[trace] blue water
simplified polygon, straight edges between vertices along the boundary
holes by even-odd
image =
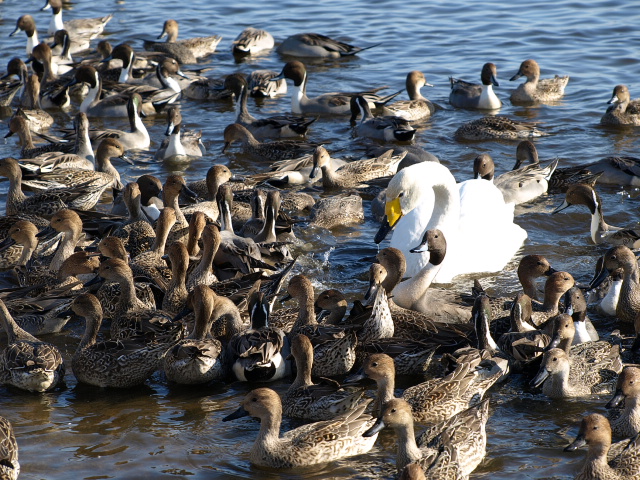
[[[501,86],[495,90],[504,102],[501,114],[538,122],[549,135],[535,141],[543,161],[560,157],[560,167],[587,163],[611,154],[635,154],[639,145],[638,129],[610,130],[597,125],[616,84],[628,84],[632,95],[639,96],[638,59],[640,8],[639,2],[456,2],[332,1],[221,5],[205,0],[192,0],[186,5],[164,0],[132,1],[70,2],[65,19],[115,14],[105,36],[114,45],[126,41],[141,49],[140,39],[157,37],[168,17],[180,21],[180,38],[217,34],[224,36],[218,51],[199,66],[211,68],[205,75],[216,78],[238,71],[246,73],[261,67],[279,71],[285,62],[275,51],[236,63],[231,54],[231,42],[246,25],[270,30],[277,42],[296,32],[318,32],[361,46],[382,43],[356,57],[335,61],[319,61],[309,65],[309,94],[386,85],[393,91],[402,88],[408,70],[422,70],[433,87],[421,92],[444,109],[419,127],[416,143],[437,155],[461,181],[470,177],[473,157],[482,152],[490,152],[500,173],[514,164],[515,144],[508,142],[458,143],[452,133],[462,123],[478,117],[478,113],[454,110],[448,105],[449,75],[477,82],[482,65],[489,61],[496,63]],[[76,385],[73,375],[68,372],[66,389],[46,395],[30,395],[0,387],[0,413],[13,421],[20,446],[22,478],[369,478],[394,472],[394,436],[385,431],[371,454],[331,464],[318,472],[285,475],[257,470],[249,465],[248,452],[259,427],[251,418],[223,424],[221,418],[235,409],[248,387],[238,384],[193,388],[169,388],[158,374],[143,388],[124,392],[102,391]],[[488,454],[471,478],[572,478],[585,453],[562,452],[575,434],[582,414],[604,410],[605,397],[552,402],[527,388],[524,380],[516,377],[506,385],[490,392],[492,416],[488,425]],[[120,167],[124,182],[148,172],[163,178],[170,172],[180,171],[190,180],[201,178],[212,163],[225,163],[237,173],[252,173],[266,169],[240,154],[237,147],[222,156],[222,131],[234,118],[232,102],[183,102],[182,111],[185,126],[202,130],[208,154],[190,164],[172,164],[153,161],[153,152],[164,136],[164,118],[145,120],[155,144],[151,152],[134,153],[135,166]],[[558,269],[565,269],[584,282],[590,277],[596,256],[604,251],[590,243],[587,212],[579,210],[551,217],[548,212],[562,201],[561,196],[549,196],[517,210],[517,222],[529,231],[529,239],[520,254],[541,253]],[[352,299],[364,291],[367,266],[361,259],[377,252],[372,239],[378,226],[368,217],[363,225],[334,234],[321,230],[300,229],[301,270],[313,278],[317,288],[342,287]],[[513,107],[508,100],[511,77],[525,58],[536,58],[544,76],[571,75],[564,99],[551,106]],[[43,2],[6,0],[0,4],[0,71],[11,56],[24,55],[25,34],[9,37],[20,14],[34,15],[43,39],[50,13],[38,11]],[[309,141],[323,141],[337,157],[361,155],[367,142],[352,138],[345,118],[318,120],[309,135]],[[599,188],[610,224],[636,226],[639,196],[635,188]],[[290,111],[290,96],[249,103],[250,111],[257,116]],[[515,290],[514,261],[502,274],[482,279],[483,285],[497,293]],[[52,338],[69,356],[76,346],[83,326],[75,323],[66,334]],[[0,157],[18,154],[19,148],[13,140],[0,145]],[[56,114],[57,126],[68,125],[73,111]],[[115,128],[127,127],[124,119],[107,122]],[[468,291],[470,281],[453,285],[457,290]],[[5,195],[7,182],[1,182],[0,197]],[[613,328],[611,322],[602,324],[605,330]],[[274,385],[282,393],[286,383]],[[5,117],[0,133],[6,132]]]

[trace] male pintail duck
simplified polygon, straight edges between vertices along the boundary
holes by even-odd
[[[605,405],[608,410],[607,415],[613,431],[616,436],[626,438],[635,436],[640,430],[640,406],[638,402],[640,399],[640,368],[636,366],[625,366],[617,379],[616,388],[613,398]]]
[[[0,477],[7,480],[17,480],[20,472],[20,464],[18,458],[18,446],[11,423],[5,418],[0,415]]]
[[[272,70],[260,69],[257,70],[253,70],[249,75],[247,80],[248,84],[248,89],[250,97],[263,98],[272,98],[278,95],[283,95],[287,93],[287,85],[285,77],[278,80],[272,80],[280,75],[278,72]]]
[[[640,126],[640,100],[631,100],[629,91],[627,85],[617,85],[614,89],[612,96],[608,103],[613,105],[609,106],[606,112],[601,119],[601,124],[606,125],[627,125]]]
[[[216,302],[219,297],[206,285],[198,285],[191,294],[191,300],[195,313],[195,322],[194,329],[187,338],[181,341],[167,351],[163,361],[164,370],[168,380],[180,384],[202,384],[210,381],[224,378],[227,371],[223,363],[223,347],[220,341],[216,339],[207,338],[214,320],[219,317],[215,312],[217,307]]]
[[[601,199],[597,192],[590,186],[582,184],[577,184],[569,187],[565,195],[565,199],[561,205],[554,209],[552,213],[557,213],[573,205],[585,205],[589,210],[591,214],[591,239],[596,244],[625,245],[633,249],[640,248],[640,234],[634,230],[630,229],[625,229],[607,224],[604,219]]]
[[[350,103],[351,107],[351,121],[354,122],[360,114],[361,118],[360,122],[356,123],[354,129],[356,135],[386,142],[395,141],[409,142],[414,138],[416,131],[405,118],[397,116],[384,116],[374,117],[371,112],[368,101],[361,95],[351,97]]]
[[[488,401],[482,402],[430,428],[416,440],[414,433],[414,423],[410,405],[402,399],[393,399],[388,402],[372,428],[366,432],[365,436],[378,432],[386,427],[394,428],[398,441],[398,449],[396,457],[396,466],[399,472],[406,466],[413,462],[421,466],[424,471],[428,472],[430,478],[448,479],[465,478],[480,464],[486,453],[486,423],[489,417]],[[449,459],[447,468],[441,464],[445,461],[440,458],[448,446],[453,448],[458,453]],[[441,475],[433,475],[437,470],[441,470]]]
[[[361,95],[365,96],[369,102],[375,102],[375,105],[383,105],[401,92],[396,93],[382,98],[375,94],[384,87],[362,92],[343,93],[339,92],[326,93],[317,97],[309,98],[306,93],[307,79],[308,79],[305,65],[299,61],[291,61],[286,63],[281,72],[278,76],[273,78],[272,81],[276,81],[282,78],[292,80],[294,84],[291,100],[291,111],[295,114],[321,114],[346,115],[351,113],[350,100],[352,96]]]
[[[235,56],[242,57],[256,54],[273,48],[275,43],[272,35],[264,30],[258,29],[251,27],[247,27],[238,35],[232,43],[232,52]]]
[[[108,15],[103,17],[67,20],[63,22],[62,17],[63,0],[46,0],[45,5],[40,9],[43,11],[51,9],[52,13],[52,17],[49,24],[48,33],[52,36],[56,31],[64,29],[68,31],[70,35],[74,36],[79,35],[89,35],[92,40],[103,32],[106,25],[112,18],[113,14]]]
[[[385,106],[383,111],[387,114],[394,115],[403,118],[408,121],[414,121],[423,120],[431,116],[435,111],[435,106],[419,92],[423,86],[433,86],[427,82],[423,73],[419,71],[412,71],[407,74],[405,85],[409,100],[401,100]]]
[[[362,48],[338,41],[324,35],[313,33],[302,33],[292,35],[286,38],[277,48],[277,52],[282,55],[302,57],[339,58],[345,56],[350,56],[355,55],[362,51],[378,45],[378,44]]]
[[[524,138],[537,137],[547,134],[537,129],[534,123],[518,121],[504,116],[486,116],[475,120],[471,121],[464,124],[455,131],[454,136],[459,139],[471,141],[500,139],[507,140],[516,140]]]
[[[38,34],[36,26],[35,21],[31,15],[21,15],[16,22],[16,29],[8,36],[13,36],[22,31],[26,32],[27,37],[26,54],[29,58],[35,46],[39,44]]]
[[[145,50],[151,50],[165,53],[170,56],[176,59],[181,63],[197,63],[198,59],[205,57],[215,52],[217,46],[223,37],[216,35],[205,37],[199,37],[183,40],[178,40],[179,27],[177,20],[169,19],[164,22],[161,34],[157,38],[158,40],[166,36],[167,38],[166,42],[144,41],[144,46]]]
[[[284,115],[274,116],[261,119],[257,119],[250,114],[247,107],[248,89],[248,85],[246,79],[241,75],[234,74],[228,76],[225,80],[225,88],[233,91],[236,97],[236,123],[243,125],[258,139],[270,138],[293,137],[297,137],[305,135],[309,127],[316,119],[314,118],[308,120],[302,117],[296,116]]]
[[[563,301],[566,314],[570,315],[574,323],[575,333],[573,339],[573,346],[585,342],[596,342],[600,340],[599,335],[591,321],[587,316],[587,302],[584,294],[578,286],[574,286],[567,291],[564,296]]]
[[[564,90],[569,80],[568,76],[561,77],[557,75],[553,78],[547,79],[540,79],[540,68],[538,64],[535,60],[529,59],[522,62],[517,73],[509,81],[514,81],[523,76],[528,80],[516,88],[511,94],[510,99],[513,103],[528,103],[551,102],[560,100],[564,94]]]
[[[251,321],[251,328],[232,337],[227,347],[227,351],[232,372],[239,381],[274,381],[282,378],[288,373],[287,357],[289,353],[289,345],[284,333],[281,329],[269,325],[269,305],[262,292],[258,290],[251,293],[248,302],[248,308]],[[301,363],[297,375],[303,375]],[[287,411],[286,400],[285,403],[285,415],[289,415]]]
[[[443,232],[447,240],[447,255],[434,281],[440,283],[450,282],[454,276],[465,273],[501,270],[520,247],[528,233],[513,222],[513,205],[505,204],[502,192],[490,183],[483,180],[469,180],[457,185],[451,172],[443,165],[433,162],[423,162],[405,168],[396,174],[390,182],[386,192],[386,219],[373,240],[379,244],[391,229],[395,228],[390,246],[400,249],[408,260],[407,276],[415,276],[428,262],[428,255],[411,253],[411,249],[420,244],[425,230],[437,228]],[[464,238],[475,238],[473,249],[464,243]],[[492,231],[502,232],[500,236],[479,233]],[[476,253],[482,251],[482,256]]]
[[[474,178],[482,178],[493,182],[502,192],[504,197],[505,203],[512,203],[515,205],[531,201],[547,192],[548,186],[548,182],[558,164],[558,160],[553,161],[547,166],[543,168],[538,164],[528,165],[515,170],[508,171],[495,178],[495,163],[489,154],[485,153],[475,158],[473,168],[474,174]]]
[[[609,273],[607,278],[596,288],[589,289],[587,300],[590,307],[594,305],[598,313],[609,316],[616,316],[616,310],[620,295],[621,288],[623,283],[624,272],[621,268]],[[604,256],[598,258],[595,267],[595,275],[591,283],[593,283],[603,267]]]
[[[53,390],[63,378],[65,370],[61,354],[54,345],[39,340],[18,326],[9,312],[5,304],[0,299],[0,322],[8,337],[7,347],[0,354],[0,383],[9,384],[21,389],[33,392],[43,392]]]
[[[165,134],[168,138],[163,141],[159,149],[156,151],[155,158],[164,160],[179,157],[201,157],[205,150],[201,141],[202,135],[202,131],[182,131],[182,117],[179,107],[175,106],[169,108],[167,112],[167,127]]]
[[[485,63],[481,72],[481,84],[475,84],[467,82],[463,80],[450,77],[451,89],[449,97],[449,102],[453,107],[468,109],[495,110],[499,109],[503,104],[493,91],[493,86],[499,86],[497,79],[497,69],[494,63]]]
[[[71,360],[73,373],[79,382],[100,387],[130,388],[141,384],[154,373],[165,354],[169,345],[162,343],[149,343],[142,336],[119,340],[97,342],[97,337],[103,318],[103,312],[101,304],[95,296],[89,293],[85,293],[75,298],[71,306],[74,313],[85,320],[85,332]]]
[[[640,437],[636,435],[612,459],[608,458],[612,440],[612,433],[610,423],[602,414],[592,414],[583,418],[576,439],[563,450],[568,451],[574,451],[587,444],[588,450],[584,464],[575,478],[577,480],[610,480],[637,479],[640,468]]]
[[[68,79],[64,77],[58,77],[52,63],[52,51],[48,44],[42,42],[34,47],[30,58],[42,67],[43,72],[41,80],[41,90],[40,95],[42,108],[67,108],[70,104]]]
[[[237,411],[225,417],[223,422],[247,416],[259,417],[261,424],[260,432],[249,454],[251,463],[258,466],[276,468],[289,468],[309,466],[329,462],[343,458],[368,452],[373,447],[377,434],[367,437],[362,436],[374,423],[374,419],[364,412],[367,404],[363,404],[355,409],[328,420],[304,425],[289,431],[281,438],[279,433],[282,415],[282,404],[277,392],[267,388],[258,388],[247,394]]]

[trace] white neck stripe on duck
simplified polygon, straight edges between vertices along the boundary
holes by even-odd
[[[80,112],[86,113],[90,107],[98,98],[101,92],[102,85],[99,73],[95,70],[95,86],[90,86],[89,90],[87,94],[80,107]]]
[[[120,73],[119,82],[122,83],[127,83],[132,74],[133,65],[135,60],[135,55],[133,51],[131,51],[128,61],[128,64],[123,63],[123,65]]]
[[[177,93],[181,92],[181,88],[178,82],[174,78],[169,75],[164,67],[160,63],[156,69],[156,74],[158,79],[162,85],[166,89],[170,89]]]
[[[60,30],[64,29],[64,26],[62,18],[62,12],[61,10],[57,12],[54,12],[50,20],[48,33],[52,35],[57,31]]]
[[[292,113],[297,114],[302,114],[301,103],[306,95],[306,82],[307,76],[306,71],[300,84],[296,85],[294,80],[292,96]]]

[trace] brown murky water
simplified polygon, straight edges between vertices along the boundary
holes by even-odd
[[[285,62],[274,52],[236,64],[230,53],[231,40],[247,25],[268,29],[279,42],[293,32],[319,32],[361,45],[382,44],[353,58],[310,65],[309,94],[387,84],[394,90],[402,88],[407,71],[421,69],[435,87],[422,92],[445,109],[420,126],[416,143],[437,155],[460,181],[470,177],[472,159],[481,152],[490,152],[500,172],[512,168],[516,144],[508,142],[458,143],[451,136],[459,124],[477,117],[477,113],[453,110],[448,106],[449,76],[478,81],[480,67],[489,60],[497,64],[500,87],[496,91],[506,104],[499,113],[538,122],[549,135],[535,141],[543,161],[559,157],[561,166],[585,164],[611,154],[635,154],[639,147],[638,129],[610,130],[597,125],[615,84],[627,84],[634,96],[640,94],[637,78],[640,11],[636,2],[597,1],[586,4],[563,0],[551,2],[430,2],[424,5],[383,0],[372,2],[322,1],[313,3],[289,1],[231,6],[202,0],[192,0],[187,9],[174,2],[130,0],[97,2],[75,1],[66,19],[115,13],[106,35],[113,45],[127,40],[140,49],[140,38],[157,37],[166,18],[179,20],[181,37],[216,34],[224,36],[218,52],[203,64],[212,78],[263,67],[279,71]],[[255,469],[248,464],[248,452],[259,427],[251,418],[223,424],[221,420],[250,388],[239,383],[192,388],[170,387],[159,373],[143,387],[126,391],[100,390],[78,385],[70,372],[65,390],[38,396],[0,387],[0,413],[13,421],[20,447],[24,479],[181,478],[370,478],[394,472],[394,437],[385,431],[371,454],[328,465],[320,470],[282,474]],[[604,397],[552,402],[528,388],[525,379],[515,376],[505,385],[490,392],[492,415],[488,425],[488,455],[472,478],[571,478],[584,453],[563,453],[584,412],[603,411]],[[299,228],[301,260],[298,269],[313,278],[317,288],[342,288],[353,298],[362,293],[368,264],[360,260],[377,252],[372,240],[377,227],[369,216],[363,225],[333,233],[318,229]],[[517,221],[530,235],[520,254],[543,253],[557,269],[565,269],[584,282],[590,277],[596,256],[604,251],[589,242],[587,211],[578,210],[551,217],[548,212],[562,200],[551,195],[517,209]],[[135,166],[122,167],[123,180],[130,181],[147,172],[163,178],[170,172],[181,171],[190,180],[201,178],[212,163],[225,163],[238,173],[253,173],[267,167],[255,164],[232,148],[228,155],[221,154],[223,128],[234,119],[232,102],[206,103],[182,101],[184,124],[201,130],[209,153],[188,165],[156,162],[151,151],[134,154]],[[526,108],[509,105],[509,79],[526,57],[538,59],[544,77],[557,73],[572,76],[563,100],[557,104]],[[25,34],[7,38],[20,14],[31,13],[44,33],[50,13],[37,11],[43,2],[7,0],[0,5],[0,65],[24,51]],[[318,120],[308,139],[325,142],[335,156],[358,156],[367,143],[351,137],[347,120],[340,118]],[[599,188],[609,223],[634,227],[638,218],[638,191],[634,188]],[[515,290],[514,261],[502,274],[483,279],[483,284],[495,293]],[[289,96],[251,103],[249,109],[258,116],[289,111]],[[59,345],[68,359],[76,346],[83,327],[74,323],[61,335],[46,338]],[[164,119],[145,119],[157,147],[165,129]],[[13,139],[0,147],[0,157],[19,154]],[[57,126],[68,125],[74,110],[56,114]],[[611,322],[592,317],[605,333],[615,327]],[[109,125],[125,128],[126,121],[112,121]],[[468,291],[469,280],[453,286]],[[3,199],[8,183],[1,182],[0,193]],[[274,386],[279,392],[287,388],[283,382]]]

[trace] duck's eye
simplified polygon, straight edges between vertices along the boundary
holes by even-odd
[[[372,366],[376,367],[379,365],[377,364],[379,363],[375,362],[371,364],[373,365]]]
[[[554,357],[553,360],[555,363],[557,360],[557,358]]]
[[[253,402],[257,402],[257,398],[255,397],[254,397],[250,400]]]
[[[538,260],[537,265],[542,266],[543,266],[543,264],[540,260],[539,262]]]
[[[391,408],[391,413],[395,413],[397,411],[394,407],[392,410]]]
[[[631,385],[635,382],[632,380],[628,382],[630,383],[629,384]]]

